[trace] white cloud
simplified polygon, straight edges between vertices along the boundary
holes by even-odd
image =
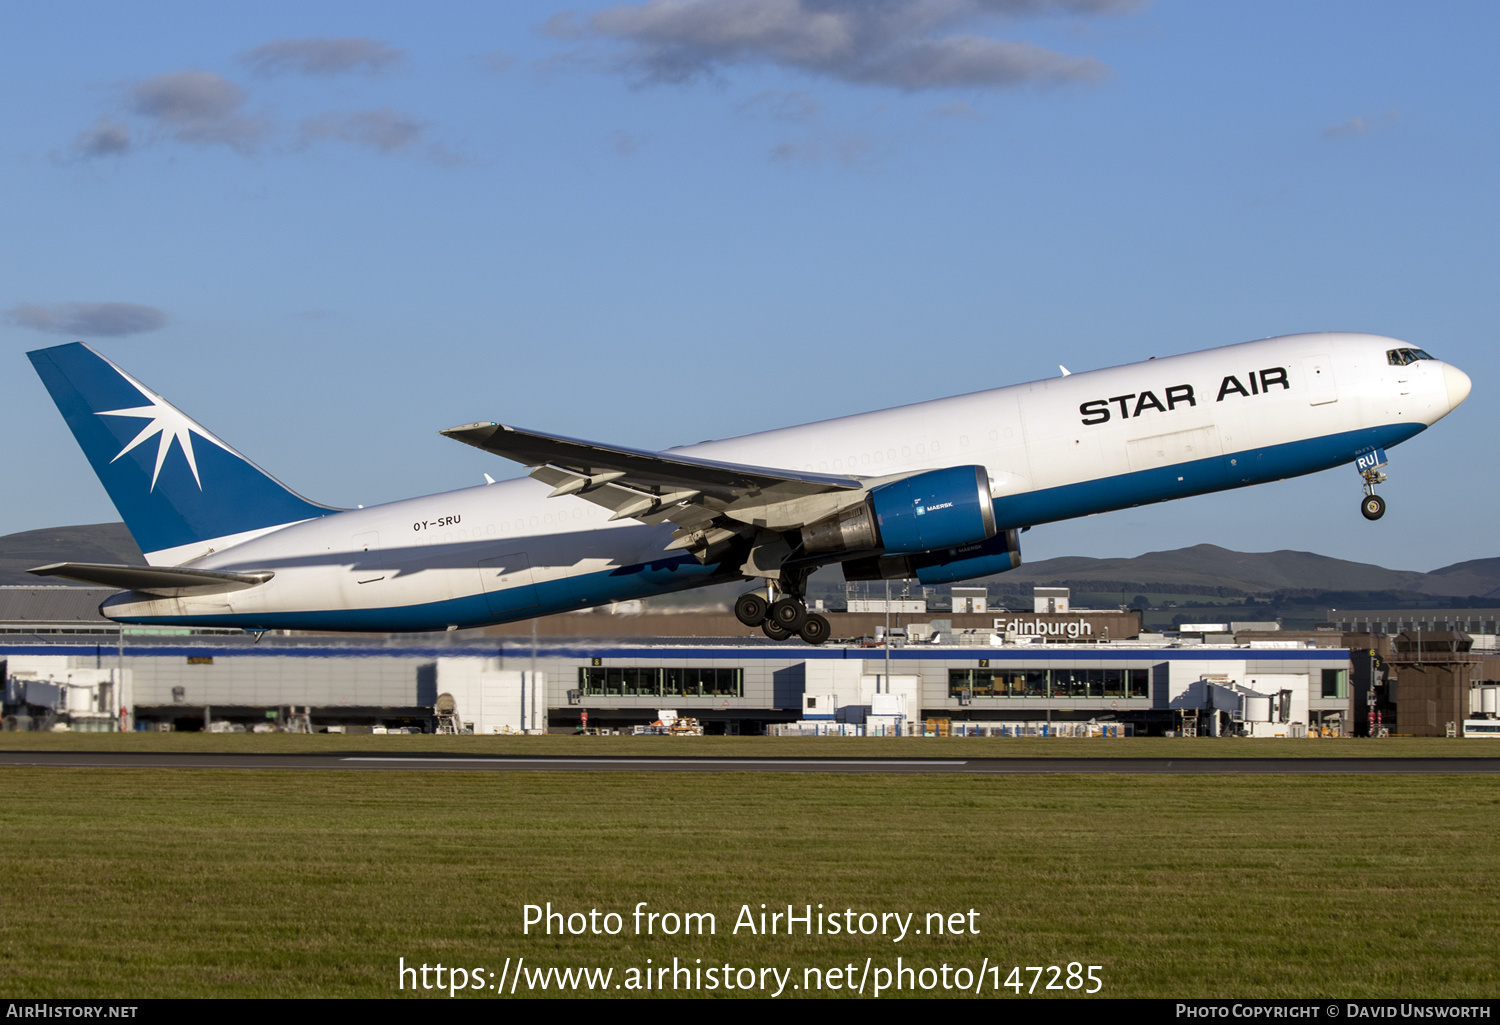
[[[866,167],[876,162],[888,148],[872,137],[864,134],[832,134],[827,136],[784,140],[773,147],[768,156],[773,163],[819,165],[828,160],[847,168]]]
[[[627,44],[621,66],[644,82],[681,83],[714,76],[727,67],[773,65],[856,84],[891,87],[909,91],[949,88],[1005,89],[1025,85],[1051,85],[1095,81],[1107,74],[1104,64],[1092,58],[1066,55],[1028,43],[953,32],[962,27],[995,19],[1061,15],[1127,14],[1143,5],[1137,0],[649,0],[645,3],[616,6],[585,15],[562,14],[543,27],[556,36],[605,40]]]
[[[1321,134],[1324,139],[1335,139],[1357,137],[1394,127],[1399,121],[1399,110],[1392,108],[1383,114],[1370,117],[1360,115],[1326,127]]]
[[[821,104],[806,90],[794,90],[788,91],[766,90],[739,105],[738,112],[747,116],[767,116],[773,120],[785,122],[810,122],[816,119],[821,110]]]
[[[611,142],[618,155],[623,158],[628,158],[634,155],[645,141],[642,136],[621,130],[617,130],[611,134]]]
[[[78,134],[70,150],[73,155],[84,159],[107,156],[121,156],[130,151],[133,143],[130,127],[127,123],[100,116],[93,125]]]
[[[255,73],[267,77],[289,73],[322,76],[361,72],[368,74],[379,74],[399,64],[404,59],[404,51],[372,39],[360,37],[340,37],[336,38],[308,38],[275,40],[241,54],[239,61]]]
[[[303,141],[338,140],[388,153],[409,151],[420,142],[427,127],[425,123],[413,117],[401,114],[387,107],[361,111],[347,112],[328,112],[302,120],[299,129]]]
[[[329,111],[303,120],[298,127],[301,145],[320,142],[337,141],[389,155],[411,155],[420,156],[442,166],[451,166],[464,163],[464,158],[431,139],[430,125],[421,119],[385,107],[358,111]]]
[[[492,73],[501,74],[509,70],[515,63],[514,57],[501,51],[492,51],[487,53],[479,54],[476,58],[484,69]]]
[[[960,118],[972,120],[982,120],[983,115],[971,105],[962,101],[955,101],[935,107],[929,112],[933,117],[946,118]]]
[[[22,304],[7,311],[7,319],[13,324],[46,333],[79,337],[121,337],[160,329],[168,323],[168,317],[162,310],[148,306],[124,302],[71,302],[54,305]]]
[[[251,152],[269,131],[269,125],[263,118],[246,115],[241,111],[249,96],[242,87],[213,73],[196,70],[188,70],[159,75],[136,83],[129,89],[129,106],[134,113],[149,120],[163,133],[179,141],[199,145],[226,145],[240,152]]]

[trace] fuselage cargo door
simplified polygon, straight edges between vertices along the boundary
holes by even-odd
[[[478,567],[482,586],[490,613],[494,615],[500,615],[535,607],[539,604],[528,556],[524,553],[515,553],[480,560]]]
[[[384,557],[380,547],[378,530],[353,534],[352,541],[353,562],[352,567],[356,583],[360,585],[369,585],[385,579]]]
[[[1307,392],[1309,405],[1316,406],[1338,402],[1338,393],[1331,360],[1327,355],[1317,355],[1304,358],[1303,363],[1304,376],[1307,383]]]

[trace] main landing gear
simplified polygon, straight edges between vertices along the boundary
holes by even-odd
[[[831,627],[826,617],[809,611],[801,597],[786,593],[771,603],[757,591],[739,596],[734,605],[735,616],[745,625],[751,627],[759,626],[769,639],[783,641],[796,634],[808,643],[816,645],[826,642],[831,634]]]

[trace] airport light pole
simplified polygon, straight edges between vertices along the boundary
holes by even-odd
[[[530,729],[537,729],[534,712],[539,699],[537,691],[537,680],[538,634],[537,619],[531,618],[531,646],[529,682],[531,689],[531,705],[526,705],[526,687],[522,688],[523,698],[522,719],[524,723],[530,722]],[[528,709],[532,712],[528,720]],[[542,704],[545,710],[545,699]],[[542,728],[545,733],[545,724]]]
[[[884,668],[883,692],[890,694],[890,654],[891,638],[890,581],[888,577],[885,581],[885,605]],[[877,688],[877,693],[881,692],[881,688]]]
[[[125,625],[121,622],[118,627],[117,642],[117,678],[114,697],[118,699],[123,699],[125,693],[124,682],[124,637]],[[125,713],[125,706],[123,700],[119,700],[120,712],[118,716],[120,730],[125,732],[127,725],[133,729],[133,707],[130,713]]]

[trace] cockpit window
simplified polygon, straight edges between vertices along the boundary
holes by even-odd
[[[1435,359],[1423,350],[1415,348],[1399,348],[1387,351],[1388,364],[1395,366],[1403,366],[1419,360],[1430,360]]]

